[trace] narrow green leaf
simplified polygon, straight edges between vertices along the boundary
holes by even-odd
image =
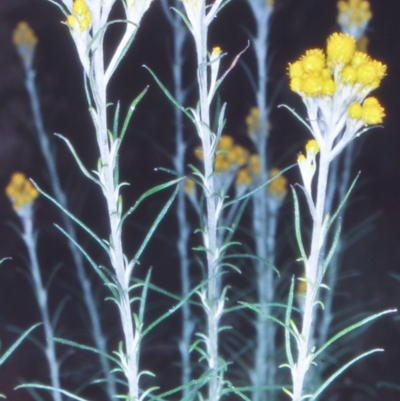
[[[291,348],[290,331],[290,325],[292,309],[294,294],[294,278],[292,277],[289,293],[286,311],[285,316],[285,325],[284,323],[285,331],[285,346],[286,354],[290,367],[292,368],[294,364]]]
[[[381,349],[373,349],[362,354],[353,359],[344,365],[328,378],[318,389],[311,397],[311,401],[314,401],[329,385],[332,382],[342,373],[351,366],[359,360],[374,353],[378,352],[382,352],[385,350]]]
[[[101,187],[102,186],[99,180],[93,177],[93,176],[86,168],[80,159],[70,141],[65,137],[59,134],[55,133],[54,135],[58,137],[64,141],[68,147],[79,167],[84,175],[89,179]]]
[[[119,365],[120,365],[120,361],[116,358],[106,353],[101,351],[96,348],[92,347],[82,344],[69,340],[61,338],[52,338],[53,341],[61,344],[91,352],[101,355],[105,357]]]
[[[339,243],[340,236],[341,230],[341,224],[342,223],[338,222],[335,232],[332,245],[326,258],[324,262],[322,270],[324,275],[328,267],[331,260],[335,253],[337,246]]]
[[[353,189],[360,175],[360,173],[358,173],[356,177],[353,181],[350,187],[346,193],[345,197],[344,197],[336,211],[329,221],[327,225],[327,228],[329,228],[335,220],[343,208]]]
[[[340,338],[352,331],[384,315],[397,312],[397,310],[396,309],[393,309],[389,310],[383,311],[368,317],[344,329],[335,335],[324,344],[318,351],[313,354],[313,356],[312,360],[316,360],[314,359],[323,352],[323,351]]]
[[[153,235],[157,228],[159,224],[165,215],[172,204],[179,190],[179,186],[177,185],[173,193],[157,217],[153,224],[150,228],[142,244],[139,249],[136,253],[134,257],[135,260],[139,260],[142,253],[146,247],[149,241]],[[165,184],[164,188],[173,184],[169,183]],[[181,181],[181,179],[178,179],[173,181],[174,183],[177,182]]]
[[[38,323],[32,326],[23,333],[20,336],[8,349],[1,357],[0,360],[0,367],[16,349],[29,334],[36,328],[42,324],[43,323]]]
[[[284,104],[282,104],[277,106],[279,108],[283,107],[284,108],[285,108],[295,116],[308,130],[313,136],[314,134],[312,127],[298,114],[292,109],[286,105]]]
[[[77,396],[65,390],[57,388],[50,386],[40,384],[36,384],[30,383],[32,384],[23,384],[16,387],[15,388],[15,389],[28,388],[33,388],[47,390],[52,391],[50,392],[56,391],[61,393],[70,398],[74,400],[81,401],[89,401],[85,399]]]
[[[156,193],[173,185],[177,184],[184,179],[184,177],[180,177],[180,178],[173,180],[163,184],[158,185],[154,187],[142,194],[132,207],[127,211],[121,219],[121,220],[119,224],[121,227],[123,223],[128,216],[132,214],[143,201],[150,196]]]
[[[298,164],[293,164],[283,169],[277,174],[273,177],[257,187],[243,195],[242,196],[225,203],[223,207],[223,209],[231,205],[246,199],[250,197],[257,191],[267,186],[268,185],[275,179],[297,165]]]
[[[117,294],[112,288],[112,286],[110,286],[111,282],[107,277],[101,270],[100,268],[84,249],[79,243],[75,240],[61,227],[56,224],[55,223],[55,227],[59,230],[73,243],[86,259],[93,268],[105,285],[109,287],[114,296],[118,295]]]
[[[115,63],[113,63],[113,67],[110,71],[108,67],[107,69],[106,74],[107,81],[108,83],[113,74],[125,55],[134,39],[137,30],[134,30],[132,34],[127,41],[124,47],[118,56]],[[115,20],[108,23],[109,24],[118,22],[122,22],[127,24],[131,24],[137,26],[132,21],[126,20]],[[113,58],[114,60],[115,54],[114,53],[112,60]]]
[[[53,4],[60,9],[62,13],[63,13],[65,17],[68,17],[68,13],[60,4],[53,0],[46,0]]]
[[[150,268],[146,276],[145,283],[144,281],[142,292],[140,299],[140,303],[139,314],[138,319],[139,317],[139,327],[143,326],[145,308],[147,297],[149,286],[152,269]]]
[[[176,100],[173,96],[168,90],[162,83],[151,69],[145,65],[143,67],[147,69],[153,77],[160,88],[171,102],[179,109],[195,124],[196,124],[196,122],[192,115],[188,112],[188,110],[181,105]]]
[[[147,92],[149,88],[149,86],[147,86],[133,101],[130,106],[127,114],[124,121],[120,136],[120,138],[121,142],[124,137],[126,132],[133,113],[135,111],[136,107],[138,104],[140,102]]]
[[[42,195],[49,200],[54,204],[76,223],[94,239],[106,252],[109,256],[109,251],[107,247],[103,241],[91,230],[82,222],[76,217],[66,209],[55,199],[41,189],[36,183],[36,182],[31,179],[32,180],[30,180],[35,187],[40,193]]]
[[[306,268],[307,255],[306,254],[303,243],[302,238],[301,229],[300,212],[298,198],[295,190],[292,186],[292,191],[294,203],[294,208],[295,228],[295,232],[297,241],[302,259],[303,259],[305,267]]]

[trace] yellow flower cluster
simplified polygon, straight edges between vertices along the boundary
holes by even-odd
[[[246,116],[247,131],[249,135],[254,135],[256,131],[260,128],[259,111],[260,110],[256,107],[252,107],[247,117]]]
[[[13,33],[12,39],[14,44],[17,48],[18,52],[22,58],[24,63],[32,64],[32,62],[34,53],[38,40],[34,32],[26,22],[20,22],[17,26]]]
[[[260,173],[260,169],[259,154],[251,154],[247,161],[247,164],[239,170],[236,179],[236,185],[242,186],[246,186],[250,185],[253,181],[254,177]]]
[[[370,5],[369,1],[365,0],[341,0],[336,4],[339,12],[338,19],[339,24],[350,27],[354,25],[354,26],[359,27],[369,22],[372,16],[370,9]]]
[[[36,188],[33,187],[30,181],[26,178],[24,174],[17,172],[12,175],[10,182],[6,188],[5,192],[11,201],[13,205],[14,210],[18,210],[25,205],[33,202],[37,198],[39,194]]]
[[[68,16],[66,22],[69,27],[73,29],[78,29],[82,32],[86,31],[90,29],[92,25],[92,17],[91,13],[86,4],[85,0],[74,0],[72,7],[73,14]]]
[[[327,45],[327,55],[320,49],[315,49],[309,50],[297,61],[289,65],[290,86],[292,90],[304,96],[332,96],[336,91],[338,85],[359,85],[361,90],[365,86],[369,91],[378,87],[382,79],[386,73],[386,66],[378,61],[372,59],[365,53],[356,51],[356,40],[347,34],[335,33],[330,36]]]
[[[244,165],[247,161],[248,157],[248,151],[242,147],[234,143],[233,138],[228,135],[222,135],[219,142],[217,146],[217,150],[215,158],[215,171],[222,173],[227,171],[234,167],[240,166]],[[199,160],[203,160],[203,152],[200,147],[195,149],[195,153]]]
[[[364,101],[362,105],[359,103],[353,103],[349,106],[348,111],[348,115],[353,119],[359,120],[363,120],[366,125],[373,125],[382,123],[385,113],[384,109],[380,104],[378,100],[374,97],[367,97]]]
[[[277,176],[279,177],[273,178],[276,176],[280,173],[280,169],[275,168],[270,171],[270,176],[272,179],[271,183],[268,186],[268,192],[271,196],[275,196],[276,197],[281,201],[286,197],[287,193],[287,180],[283,175]]]
[[[356,50],[356,40],[348,34],[334,33],[328,38],[326,54],[320,49],[309,50],[296,62],[289,64],[290,88],[305,98],[317,98],[332,97],[338,94],[338,98],[343,99],[338,103],[342,103],[346,100],[363,100],[368,93],[379,86],[382,79],[386,73],[386,66],[380,62],[372,59],[368,54]],[[374,113],[384,116],[383,109],[377,101]],[[372,119],[365,119],[364,124],[371,124]]]
[[[260,171],[260,163],[258,154],[253,154],[248,158],[247,165],[241,168],[238,172],[236,180],[236,185],[241,186],[249,186],[253,182],[255,177],[259,175]],[[271,183],[268,185],[267,190],[270,195],[275,197],[281,202],[285,197],[287,193],[287,180],[282,174],[278,177],[274,178],[276,176],[280,173],[279,169],[273,168],[269,173],[269,175],[272,179]]]
[[[315,96],[332,96],[336,90],[336,84],[332,77],[332,74],[327,67],[325,53],[320,49],[313,49],[305,51],[307,52],[297,61],[289,65],[290,86],[292,91],[299,93],[301,95],[314,97]]]

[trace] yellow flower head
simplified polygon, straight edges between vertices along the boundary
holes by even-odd
[[[242,166],[247,162],[248,156],[248,151],[242,147],[238,145],[234,145],[231,149],[227,155],[227,158],[231,164],[235,164],[241,166]]]
[[[311,187],[312,181],[316,171],[316,156],[319,151],[319,145],[315,139],[310,139],[307,143],[305,147],[306,155],[299,153],[297,161],[303,181],[305,190],[311,197]]]
[[[259,114],[260,116],[259,109],[256,107],[252,107],[247,117],[246,116],[247,131],[249,135],[254,135],[256,131],[260,128],[260,119]]]
[[[384,108],[380,105],[379,101],[374,97],[367,97],[364,101],[362,105],[358,103],[354,103],[349,106],[348,111],[348,115],[353,119],[358,120],[362,120],[365,125],[374,125],[382,123],[385,116]]]
[[[349,63],[352,59],[355,53],[356,49],[356,40],[351,36],[347,34],[339,33],[334,33],[328,38],[327,47],[327,52],[328,64],[336,65],[337,64],[345,64]]]
[[[257,154],[251,154],[249,158],[249,164],[250,170],[253,175],[258,175],[260,172],[260,164],[259,155]]]
[[[233,138],[231,136],[227,135],[222,135],[218,144],[217,148],[220,150],[228,150],[232,148],[234,144]]]
[[[238,171],[235,183],[239,186],[247,186],[251,184],[253,179],[252,176],[249,171],[248,168],[242,168]]]
[[[194,193],[195,187],[195,181],[192,181],[194,180],[187,178],[189,179],[186,179],[184,187],[184,192],[188,195],[190,195]]]
[[[302,56],[300,60],[302,69],[303,72],[308,73],[321,73],[324,68],[326,63],[325,60],[325,55],[321,49],[312,49],[306,51],[305,55]]]
[[[280,173],[279,169],[274,168],[270,172],[270,176],[272,179],[267,189],[269,194],[276,197],[281,201],[286,197],[287,193],[287,179],[282,175],[279,176],[275,178],[274,177]]]
[[[214,46],[212,50],[212,54],[211,58],[215,58],[219,56],[220,55],[222,51],[220,47],[218,46]]]
[[[92,25],[92,16],[90,11],[86,4],[85,0],[74,0],[72,7],[73,14],[68,16],[66,22],[68,26],[72,29],[77,30],[84,32],[90,29]]]
[[[306,280],[304,276],[303,276],[299,278],[298,281],[296,288],[296,297],[299,298],[304,298],[306,295],[307,288],[307,284]]]
[[[313,157],[318,154],[319,150],[319,146],[316,140],[314,139],[312,139],[308,141],[305,148],[306,149],[307,157]]]
[[[39,194],[36,188],[32,186],[31,182],[26,178],[24,174],[18,172],[13,174],[9,183],[5,191],[12,203],[14,210],[18,210],[25,205],[30,204],[37,198]]]
[[[38,40],[34,32],[26,22],[20,22],[17,26],[13,32],[12,40],[24,62],[25,63],[32,63],[33,57]]]
[[[366,125],[373,125],[382,123],[385,116],[384,108],[380,105],[379,101],[374,97],[367,97],[364,101],[363,105],[362,118]]]
[[[17,26],[13,32],[13,41],[14,45],[19,46],[28,46],[34,49],[36,45],[38,40],[34,32],[26,22],[22,21]]]
[[[350,118],[355,119],[361,119],[362,117],[362,105],[358,103],[353,103],[349,106],[348,110],[348,114]]]

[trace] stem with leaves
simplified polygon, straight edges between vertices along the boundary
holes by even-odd
[[[35,74],[31,64],[23,63],[25,67],[26,79],[25,84],[29,97],[31,107],[38,141],[47,169],[49,176],[49,181],[55,198],[63,208],[68,209],[68,200],[66,194],[62,188],[56,165],[54,150],[53,150],[47,133],[45,129],[40,108],[40,102],[35,81]],[[90,281],[86,274],[82,255],[71,240],[67,242],[72,256],[88,313],[93,333],[93,338],[97,347],[101,352],[99,356],[101,366],[104,377],[108,379],[106,381],[107,393],[111,400],[116,393],[115,381],[113,375],[110,375],[111,368],[108,360],[105,356],[107,351],[106,344],[106,340],[102,332],[100,318],[95,303],[95,299]],[[61,213],[65,229],[69,236],[76,242],[77,236],[75,228],[71,221],[65,213]]]
[[[208,401],[218,401],[221,395],[223,379],[219,357],[218,345],[219,323],[224,307],[224,300],[221,294],[220,281],[220,251],[217,240],[218,221],[223,204],[223,195],[216,193],[214,178],[214,162],[216,149],[222,127],[223,111],[218,119],[219,123],[217,134],[213,133],[210,124],[210,107],[217,85],[217,76],[219,67],[220,49],[208,57],[207,41],[208,37],[208,28],[220,8],[227,4],[227,1],[219,0],[214,1],[212,5],[206,6],[206,1],[194,2],[190,0],[184,0],[183,4],[186,12],[187,18],[181,14],[193,36],[195,43],[197,58],[197,76],[199,96],[198,108],[191,110],[196,129],[202,144],[204,174],[199,174],[205,197],[205,213],[202,225],[202,231],[204,247],[206,254],[208,274],[206,287],[200,294],[203,306],[207,316],[207,334],[201,335],[206,345],[206,356],[208,363],[210,378],[208,388]]]
[[[264,385],[271,386],[275,383],[275,324],[268,317],[271,313],[271,305],[275,297],[274,272],[267,262],[274,263],[275,253],[275,246],[276,216],[270,216],[266,189],[255,191],[252,198],[253,212],[253,229],[256,255],[259,257],[256,262],[257,282],[257,299],[262,313],[256,314],[256,343],[254,369],[251,370],[251,378],[254,389],[252,393],[252,401],[265,401],[268,393],[260,388]],[[249,76],[255,95],[259,116],[257,129],[250,136],[258,152],[260,172],[257,178],[261,184],[267,182],[269,177],[268,148],[268,142],[269,130],[268,126],[269,110],[267,102],[268,52],[269,22],[273,9],[269,2],[248,0],[249,5],[256,23],[256,31],[254,35],[249,33],[256,60],[257,70],[257,77]]]
[[[167,0],[162,0],[161,4],[168,23],[172,30],[172,55],[171,60],[173,84],[173,95],[177,102],[182,105],[186,103],[186,97],[187,91],[183,86],[183,68],[185,59],[184,54],[184,45],[188,38],[189,34],[183,23],[179,14],[169,9]],[[178,229],[177,248],[179,256],[181,287],[181,295],[182,299],[186,299],[190,291],[190,276],[189,271],[190,263],[188,250],[189,246],[190,225],[188,220],[186,206],[186,194],[182,187],[177,196],[176,212],[178,225]],[[181,308],[182,321],[181,336],[179,343],[179,349],[181,357],[181,372],[182,398],[186,397],[191,389],[187,386],[192,377],[192,369],[190,357],[190,349],[195,325],[191,309],[189,302],[184,302]],[[186,168],[185,159],[187,148],[187,144],[184,138],[183,112],[178,108],[174,106],[175,138],[175,153],[173,157],[173,165],[178,176],[184,177]],[[184,11],[181,0],[174,0],[172,4],[176,10]]]

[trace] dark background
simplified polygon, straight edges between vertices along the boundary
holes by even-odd
[[[390,275],[400,272],[400,137],[399,133],[400,33],[398,26],[400,9],[394,0],[370,0],[373,14],[368,31],[370,56],[388,65],[387,75],[376,94],[387,111],[383,129],[374,129],[358,142],[360,153],[354,164],[354,175],[361,170],[361,176],[347,213],[345,227],[355,227],[372,216],[376,216],[360,240],[350,246],[345,253],[342,270],[347,279],[340,281],[337,309],[376,312],[399,304],[400,283]],[[23,83],[23,70],[11,39],[12,32],[19,20],[26,20],[35,31],[39,41],[36,53],[35,65],[44,118],[49,133],[58,132],[69,138],[89,168],[94,168],[98,156],[95,139],[84,96],[80,64],[67,28],[59,22],[64,18],[57,8],[44,0],[1,0],[0,8],[0,187],[5,188],[13,171],[21,171],[33,178],[44,188],[49,188],[43,161],[35,141],[29,104]],[[174,150],[173,109],[142,64],[149,65],[167,86],[171,87],[171,73],[167,59],[170,32],[156,0],[146,15],[131,49],[111,82],[110,101],[121,101],[121,110],[125,111],[129,103],[145,86],[150,85],[148,93],[136,111],[121,154],[121,178],[132,184],[123,192],[127,207],[146,189],[170,177],[153,169],[160,166],[171,168],[169,154]],[[286,75],[287,62],[296,60],[307,48],[324,47],[328,35],[336,30],[336,0],[276,0],[276,12],[272,20],[270,40],[270,90],[277,93],[276,104],[285,103],[304,113],[300,98],[289,90]],[[399,344],[400,324],[395,317],[384,317],[347,345],[355,353],[382,346],[387,351],[363,361],[339,378],[335,393],[344,400],[399,400],[400,392],[380,386],[383,381],[400,385],[400,353]],[[0,271],[0,336],[4,351],[17,336],[17,329],[25,329],[40,319],[30,285],[24,274],[25,250],[21,241],[7,223],[17,221],[6,195],[0,195],[0,258],[10,256],[14,259],[2,265]],[[57,335],[90,344],[82,304],[63,238],[51,224],[60,220],[57,210],[42,198],[37,203],[37,223],[39,231],[39,250],[44,278],[59,267],[50,291],[51,308],[53,312],[65,295],[69,298],[57,328]],[[107,234],[107,221],[103,220],[104,205],[101,193],[83,178],[65,147],[56,141],[59,174],[70,196],[71,209],[104,238]],[[141,277],[152,266],[154,283],[173,292],[179,292],[178,262],[173,239],[177,232],[172,210],[146,252],[136,274]],[[229,55],[222,61],[222,68],[227,68],[233,57],[247,45],[246,29],[254,29],[250,12],[244,0],[233,0],[215,20],[210,33],[210,46],[219,45]],[[180,318],[174,317],[144,342],[143,363],[157,373],[157,383],[170,385],[178,376],[176,343]],[[0,369],[0,392],[6,393],[10,400],[31,399],[24,391],[11,392],[22,381],[46,381],[47,367],[42,353],[28,341]],[[227,129],[237,142],[251,149],[251,144],[246,135],[245,116],[254,104],[254,98],[242,67],[238,66],[229,74],[220,91],[221,99],[228,102]],[[281,168],[293,163],[308,135],[285,110],[273,107],[271,117],[272,131],[270,139],[271,159]],[[144,204],[127,226],[125,240],[128,249],[135,250],[146,229],[167,198],[162,195]],[[66,388],[73,389],[94,371],[96,362],[90,355],[72,354],[65,365],[63,380]],[[113,347],[118,339],[119,329],[116,308],[102,301],[106,293],[93,274],[93,282],[98,291],[103,321]],[[295,270],[296,250],[280,245],[279,262]],[[149,300],[149,316],[157,316],[171,304],[154,296]],[[188,43],[186,83],[193,79],[194,46]],[[102,263],[108,263],[91,241],[82,235],[81,241]],[[291,224],[291,202],[288,198],[282,213],[282,221]],[[187,124],[187,139],[193,149],[198,143],[193,127]],[[111,30],[106,44],[112,48],[119,31],[117,26]],[[251,48],[241,59],[255,68]],[[294,171],[287,175],[292,184],[300,179]],[[235,289],[235,274],[228,273]],[[195,92],[187,100],[194,105]],[[196,162],[189,151],[188,162]],[[201,272],[194,266],[194,276]],[[194,236],[193,245],[200,239]]]

